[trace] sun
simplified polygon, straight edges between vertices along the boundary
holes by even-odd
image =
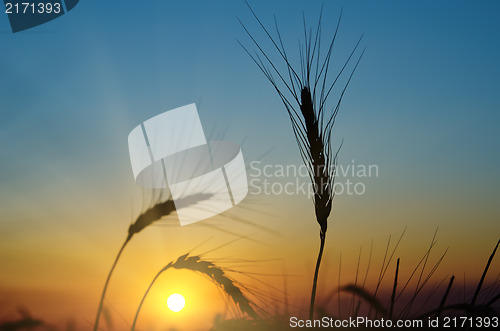
[[[174,312],[178,312],[182,310],[183,309],[185,305],[185,301],[184,297],[180,294],[173,294],[169,296],[167,300],[167,305],[170,310]]]

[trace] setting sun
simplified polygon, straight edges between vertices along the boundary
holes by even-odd
[[[184,297],[180,294],[173,294],[169,296],[167,300],[167,305],[170,310],[174,312],[178,312],[182,310],[183,309],[185,305],[185,301]]]

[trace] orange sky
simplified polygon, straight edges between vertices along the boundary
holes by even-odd
[[[159,269],[170,261],[195,248],[192,254],[200,254],[237,239],[226,231],[249,237],[241,239],[206,255],[226,267],[245,272],[256,272],[259,280],[275,287],[278,291],[266,287],[252,279],[238,274],[232,274],[235,278],[264,292],[266,297],[279,297],[283,303],[285,273],[290,303],[305,309],[318,245],[318,231],[309,202],[299,197],[260,197],[250,196],[243,204],[230,211],[227,217],[223,215],[204,222],[220,227],[223,231],[208,227],[201,223],[183,227],[178,226],[174,217],[170,216],[159,225],[152,226],[135,236],[126,248],[113,277],[107,297],[115,327],[124,328],[132,319],[136,308],[149,282]],[[125,216],[123,220],[107,218],[106,222],[81,224],[82,231],[67,231],[61,223],[47,219],[47,228],[35,230],[19,237],[11,236],[0,242],[3,271],[0,278],[4,316],[14,314],[17,306],[24,306],[35,316],[39,316],[54,324],[63,325],[72,320],[83,331],[93,322],[99,296],[109,267],[124,237],[131,218]],[[426,252],[436,228],[427,222],[420,223],[421,215],[409,215],[405,224],[398,224],[392,219],[405,212],[403,207],[395,208],[385,217],[376,217],[368,215],[384,215],[383,208],[367,197],[355,202],[339,197],[336,202],[327,240],[327,244],[318,291],[320,295],[337,288],[339,256],[342,251],[341,284],[354,283],[359,249],[363,248],[360,266],[360,279],[365,275],[371,243],[373,239],[373,256],[366,287],[374,288],[389,235],[392,248],[406,226],[408,227],[389,269],[385,285],[390,287],[396,258],[401,257],[401,277],[408,277],[412,269]],[[210,324],[216,314],[227,312],[217,288],[207,279],[188,271],[170,270],[161,277],[146,301],[137,326],[153,329],[189,324],[193,329],[200,330]],[[495,243],[496,235],[492,230],[468,227],[468,233],[456,231],[456,225],[440,222],[436,245],[431,254],[427,271],[437,261],[446,248],[451,248],[433,279],[440,282],[446,275],[454,274],[462,279],[465,271],[467,281],[476,282]],[[176,314],[167,311],[166,299],[170,293],[183,293],[188,304],[183,312]],[[499,264],[494,264],[487,279],[495,278],[500,270]],[[232,214],[258,226],[251,226],[231,219]],[[127,214],[125,203],[121,210],[107,211],[111,214]],[[423,208],[428,216],[433,213],[432,208]],[[364,208],[354,209],[349,206],[364,204]],[[362,220],[371,216],[370,223]]]

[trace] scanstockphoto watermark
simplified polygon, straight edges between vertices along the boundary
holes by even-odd
[[[293,316],[289,318],[289,327],[294,328],[346,328],[350,329],[354,328],[371,329],[405,329],[403,328],[416,329],[422,328],[429,329],[474,329],[479,328],[494,329],[498,329],[499,325],[499,317],[495,316],[477,316],[473,317],[469,316],[460,316],[430,317],[419,319],[398,319],[394,320],[382,318],[376,319],[371,319],[367,317],[360,316],[343,319],[336,319],[326,316],[320,319],[300,319],[297,317]]]
[[[290,317],[289,322],[289,326],[292,328],[371,328],[369,329],[378,328],[384,329],[393,328],[412,328],[410,329],[419,328],[426,326],[434,327],[431,323],[426,323],[422,320],[394,320],[381,318],[379,319],[371,319],[359,316],[360,317],[350,317],[346,319],[336,319],[329,317],[324,317],[320,319],[309,320],[303,320],[296,317]]]
[[[256,195],[305,195],[312,199],[314,195],[322,190],[334,190],[335,195],[362,195],[366,193],[369,179],[375,178],[379,177],[379,167],[375,164],[359,164],[353,160],[347,164],[338,164],[328,174],[323,168],[311,169],[304,164],[300,165],[290,164],[270,164],[259,161],[252,161],[249,166],[248,174],[249,186],[249,194]],[[318,185],[313,185],[310,179],[312,177],[318,177]],[[331,178],[335,178],[332,185]]]

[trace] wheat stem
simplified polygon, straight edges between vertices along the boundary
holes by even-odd
[[[309,314],[309,319],[311,320],[313,319],[314,311],[315,298],[316,294],[318,275],[322,257],[324,249],[326,236],[326,232],[320,231],[320,248],[317,259],[314,276],[312,289]]]
[[[145,293],[141,300],[141,301],[136,312],[132,325],[131,330],[134,331],[137,320],[139,314],[143,304],[150,290],[159,276],[165,271],[169,269],[171,265],[169,264],[159,271],[153,279]]]
[[[441,313],[446,302],[448,296],[451,290],[455,277],[453,274],[452,276],[449,283],[445,293],[442,299],[437,312],[435,316],[440,317]]]
[[[119,251],[109,272],[102,292],[101,297],[98,308],[93,330],[96,331],[98,330],[98,326],[101,312],[102,312],[103,305],[106,292],[113,272],[124,249],[127,244],[130,240],[132,236],[128,235],[126,240],[124,242]]]
[[[393,317],[394,306],[395,302],[396,292],[398,282],[398,278],[400,262],[400,258],[397,259],[397,264],[396,268],[394,281],[392,294],[390,304],[389,318],[392,319]]]
[[[483,283],[486,275],[493,259],[500,244],[500,240],[499,239],[492,253],[489,258],[485,268],[479,282],[477,287],[473,298],[471,302],[471,306],[474,306],[478,297]]]

